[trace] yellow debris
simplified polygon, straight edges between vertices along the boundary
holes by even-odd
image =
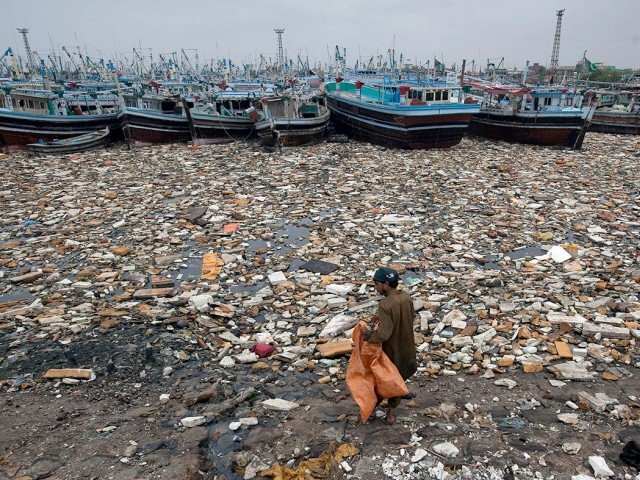
[[[259,472],[259,475],[265,477],[271,477],[275,480],[308,480],[325,479],[329,478],[335,474],[337,470],[337,466],[346,458],[354,456],[359,452],[356,446],[351,443],[344,443],[339,445],[333,444],[318,457],[301,461],[296,468],[283,467],[278,463],[273,464],[269,469]]]
[[[210,252],[203,255],[201,278],[208,280],[213,280],[217,278],[221,271],[221,267],[224,265],[224,261],[218,257],[216,253]]]

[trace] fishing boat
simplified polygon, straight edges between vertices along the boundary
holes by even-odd
[[[81,152],[107,146],[110,141],[110,132],[109,127],[105,129],[82,135],[65,139],[55,140],[48,142],[42,141],[27,145],[30,151],[37,154],[64,154]]]
[[[324,89],[327,94],[327,103],[336,130],[354,139],[394,148],[413,149],[442,148],[451,147],[459,143],[467,131],[472,115],[479,111],[479,105],[474,103],[464,103],[461,87],[445,82],[431,81],[399,83],[387,81],[380,83],[365,84],[360,81],[349,83],[338,77],[335,82],[325,83]]]
[[[309,145],[317,142],[321,139],[325,132],[329,121],[330,113],[319,96],[301,97],[295,94],[284,94],[275,97],[263,98],[261,102],[261,120],[256,123],[255,127],[263,145],[272,147]]]
[[[640,135],[640,109],[629,111],[612,108],[603,108],[595,111],[593,118],[589,127],[589,131],[604,133]]]
[[[126,140],[144,143],[177,143],[190,141],[192,137],[189,123],[183,103],[181,98],[187,98],[187,107],[192,107],[200,92],[197,85],[191,83],[169,82],[159,83],[152,81],[145,92],[132,92],[123,95],[125,104],[124,115],[124,131]]]
[[[186,116],[176,112],[166,113],[160,111],[131,107],[126,107],[124,111],[124,125],[125,139],[128,141],[134,141],[144,143],[172,143],[187,142],[191,140],[191,135],[188,121]]]
[[[519,86],[499,86],[484,86],[484,96],[480,111],[473,116],[469,129],[470,134],[501,141],[546,146],[568,147],[576,149],[581,148],[588,125],[594,110],[590,108],[581,109],[582,95],[576,91],[571,91],[563,87],[532,88]]]
[[[256,122],[259,118],[254,105],[265,93],[259,90],[241,91],[225,91],[217,93],[214,98],[203,105],[195,106],[187,115],[190,123],[194,142],[201,143],[222,143],[253,138],[257,135],[256,130]]]
[[[614,95],[615,100],[611,106],[601,106],[599,95],[594,99],[598,107],[595,111],[589,127],[589,131],[604,133],[640,135],[640,103],[638,100],[639,92],[619,92]]]
[[[106,111],[99,106],[90,112],[85,112],[77,105],[72,106],[64,96],[47,90],[30,90],[17,89],[7,92],[6,90],[0,99],[0,143],[7,146],[23,146],[41,141],[45,142],[73,137],[108,128],[112,137],[121,130],[122,112],[118,110],[112,111]]]

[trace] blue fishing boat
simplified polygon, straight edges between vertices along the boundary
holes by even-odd
[[[475,103],[465,103],[461,87],[444,82],[434,81],[414,81],[403,83],[384,81],[379,83],[347,82],[339,78],[334,82],[328,82],[323,86],[327,96],[327,103],[336,130],[354,139],[394,148],[412,149],[445,148],[453,146],[459,143],[467,131],[472,115],[479,112],[479,105]]]
[[[582,108],[582,95],[575,91],[571,91],[564,87],[532,87],[495,85],[484,87],[484,96],[479,113],[473,116],[470,126],[470,134],[503,141],[546,146],[581,148],[594,108]]]

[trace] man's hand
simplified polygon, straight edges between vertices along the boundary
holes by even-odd
[[[360,333],[363,335],[367,335],[372,332],[368,325],[361,325],[360,328]]]

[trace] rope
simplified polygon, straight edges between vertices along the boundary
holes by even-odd
[[[254,122],[248,136],[241,140],[236,139],[230,135],[225,127],[222,122],[222,121],[221,117],[219,121],[221,127],[225,133],[232,141],[232,143],[242,141],[242,142],[246,141],[250,138],[252,134],[255,129],[255,124]]]

